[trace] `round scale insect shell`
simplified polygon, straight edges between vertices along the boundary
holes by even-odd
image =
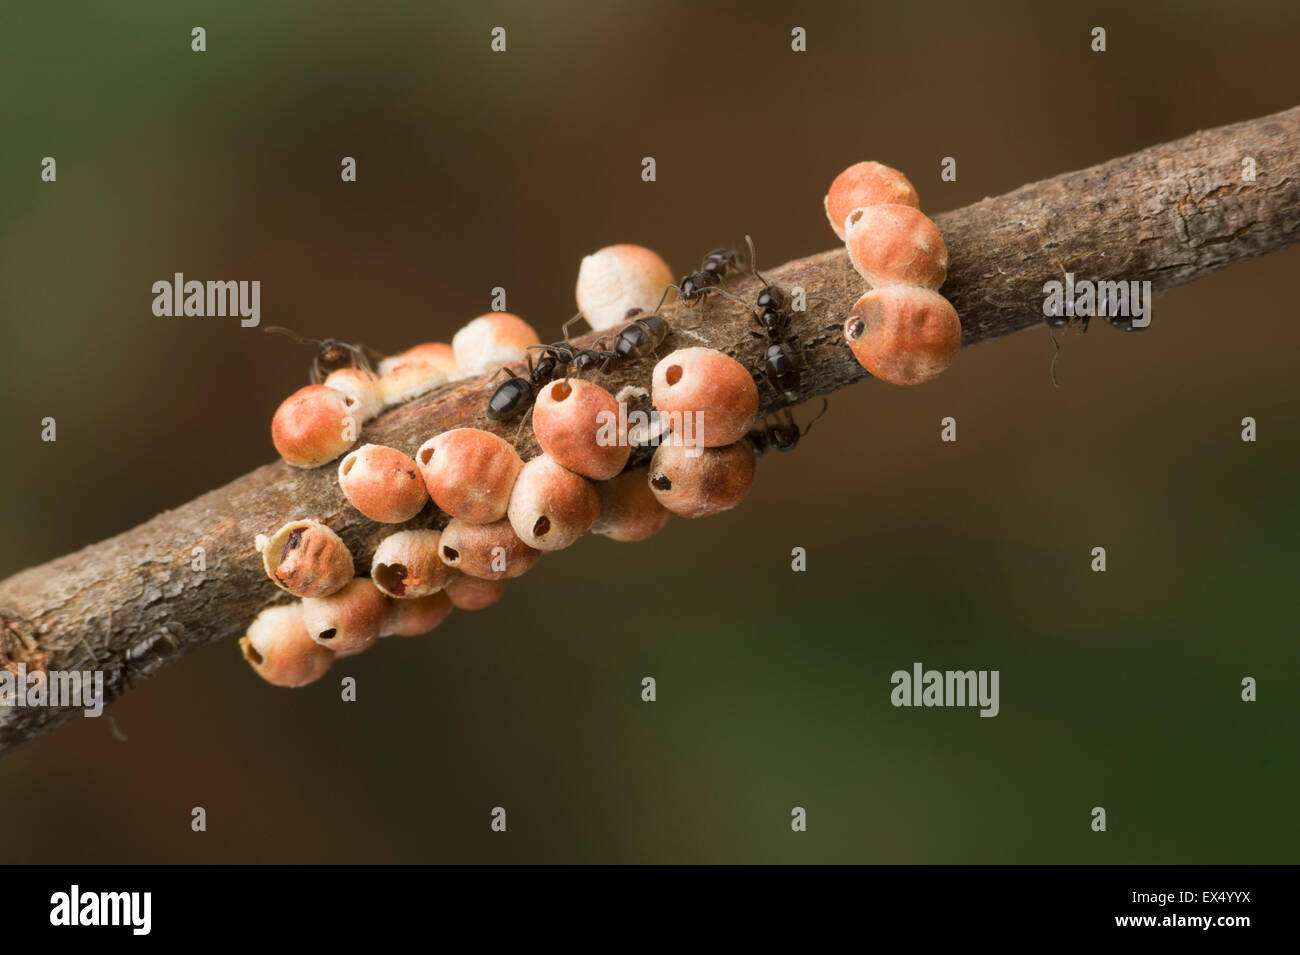
[[[390,600],[366,578],[355,578],[337,592],[327,597],[303,599],[302,604],[302,618],[311,639],[320,645],[342,655],[351,655],[364,651],[380,636],[389,614]]]
[[[276,686],[299,687],[312,682],[322,676],[332,664],[335,654],[313,641],[303,620],[301,603],[296,602],[266,607],[259,613],[238,642],[244,658],[263,679]]]
[[[625,467],[631,451],[626,432],[626,413],[620,414],[619,402],[604,387],[579,379],[561,379],[545,386],[539,391],[533,410],[533,429],[542,451],[563,468],[593,480],[606,480],[620,473]]]
[[[937,290],[946,279],[948,264],[948,249],[936,225],[920,211],[909,206],[895,204],[863,207],[853,211],[846,220],[846,245],[852,265],[874,288],[896,285],[912,285]]]
[[[439,553],[440,532],[436,530],[407,530],[397,532],[385,538],[376,549],[372,563],[371,575],[374,585],[390,597],[408,599],[426,596],[438,592],[453,575],[454,571],[443,563]]]
[[[504,365],[525,360],[527,345],[541,344],[540,339],[533,328],[517,316],[506,312],[494,312],[476,318],[460,329],[453,337],[452,345],[456,362],[463,375],[470,376],[497,370]]]
[[[758,389],[752,377],[743,365],[719,351],[699,346],[675,350],[657,364],[652,374],[652,403],[661,414],[667,416],[678,440],[703,447],[718,447],[734,443],[744,437],[755,420],[759,405]]]
[[[871,290],[857,300],[845,321],[844,330],[845,338],[854,356],[866,370],[879,379],[898,385],[914,385],[930,381],[948,367],[961,347],[962,329],[960,320],[953,306],[941,294],[917,287],[896,286]]]
[[[423,597],[390,601],[390,611],[384,626],[384,634],[389,636],[410,637],[422,635],[435,629],[451,612],[453,605],[447,594],[443,590]]]
[[[649,309],[659,301],[665,289],[673,283],[674,277],[667,263],[656,252],[638,245],[620,244],[606,247],[584,257],[581,263],[575,289],[576,304],[592,329],[599,330],[609,329],[623,322],[631,308]]]
[[[646,539],[661,530],[671,517],[671,513],[661,504],[648,484],[648,471],[645,467],[627,471],[610,480],[597,483],[596,488],[600,502],[599,516],[591,529],[593,533],[621,542],[636,542]]]
[[[449,343],[439,342],[429,342],[415,345],[402,353],[402,358],[424,361],[441,370],[446,376],[448,380],[456,380],[462,377],[462,373],[456,361],[453,348]]]
[[[442,561],[465,575],[488,580],[510,579],[521,575],[531,568],[540,556],[540,552],[521,541],[507,518],[487,524],[477,524],[457,519],[450,521],[443,531],[440,544]]]
[[[344,395],[345,404],[359,421],[364,422],[376,417],[384,409],[384,397],[378,379],[375,374],[364,368],[340,368],[330,373],[323,381],[323,385]]]
[[[543,454],[526,463],[520,473],[511,496],[507,516],[517,536],[527,545],[541,551],[553,551],[568,547],[591,527],[599,513],[599,498],[591,481],[564,468],[547,455]]]
[[[282,589],[298,597],[325,597],[340,590],[355,576],[352,556],[342,539],[329,527],[315,520],[305,519],[288,522],[268,537],[259,536],[257,542],[268,577]]]
[[[472,428],[459,428],[444,432],[429,439],[417,450],[415,459],[422,475],[428,494],[439,508],[454,518],[481,524],[493,523],[505,516],[511,492],[524,463],[512,445],[490,432]]]
[[[830,225],[841,240],[846,239],[845,220],[853,210],[868,206],[886,204],[904,205],[919,208],[919,196],[909,180],[900,171],[873,161],[864,161],[849,166],[834,179],[824,200],[824,205]]]
[[[380,445],[367,444],[345,456],[340,463],[338,474],[340,487],[351,504],[366,517],[381,523],[401,523],[415,517],[423,508],[428,498],[424,480],[415,461],[396,449]]]
[[[664,444],[658,448],[650,464],[648,485],[660,503],[668,510],[682,517],[695,518],[716,514],[736,506],[748,492],[752,484],[756,468],[754,451],[746,440],[718,448],[693,448],[675,444]]]
[[[387,406],[398,405],[434,390],[444,384],[461,376],[451,346],[444,343],[425,343],[411,348],[396,355],[384,358],[378,365],[379,377],[378,382],[383,402]]]
[[[343,393],[324,385],[308,385],[293,393],[279,406],[272,419],[271,430],[273,444],[286,463],[298,468],[314,468],[334,460],[355,442],[360,432],[360,416],[350,408]]]
[[[489,580],[461,573],[444,588],[444,592],[457,609],[472,611],[483,609],[498,601],[503,594],[506,586],[505,580]]]

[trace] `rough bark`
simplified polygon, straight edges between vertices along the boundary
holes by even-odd
[[[943,291],[960,312],[966,345],[990,341],[1042,322],[1043,283],[1070,271],[1084,279],[1150,280],[1157,291],[1185,283],[1235,262],[1284,248],[1300,237],[1300,107],[1272,116],[1198,133],[1087,169],[1042,181],[935,218],[950,249],[951,270]],[[0,582],[0,668],[104,671],[107,702],[178,656],[210,642],[239,635],[261,607],[285,598],[264,575],[252,541],[290,519],[312,516],[334,526],[352,549],[359,567],[367,567],[377,541],[394,528],[373,524],[345,503],[332,466],[304,472],[277,461],[116,537]],[[763,271],[774,283],[808,289],[810,306],[795,324],[807,361],[802,398],[823,395],[866,377],[843,342],[838,322],[866,288],[841,247]],[[361,441],[388,444],[410,453],[434,433],[460,426],[488,427],[513,440],[518,426],[486,424],[482,411],[493,384],[470,379],[389,411],[364,429]],[[753,368],[761,348],[746,310],[722,297],[712,297],[705,311],[668,311],[674,330],[659,352],[696,343],[721,349]],[[58,724],[78,711],[0,707],[0,753]],[[644,360],[602,380],[611,390],[648,384],[652,360]],[[759,283],[747,276],[728,285],[736,295],[751,301]],[[444,521],[431,504],[412,526],[436,526]],[[525,458],[536,451],[527,427],[518,438]],[[196,547],[205,550],[206,570],[190,569]],[[759,382],[765,410],[782,403]],[[1254,159],[1256,181],[1243,179],[1243,159]]]

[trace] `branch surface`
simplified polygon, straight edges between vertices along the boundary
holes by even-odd
[[[1091,280],[1151,281],[1155,291],[1176,287],[1239,261],[1282,249],[1300,238],[1300,113],[1300,106],[1271,116],[1205,131],[1086,169],[1039,182],[934,218],[950,249],[951,272],[942,290],[961,315],[966,346],[993,340],[1042,323],[1043,284],[1069,271]],[[0,582],[0,669],[103,670],[106,704],[177,657],[216,640],[240,635],[260,608],[286,598],[263,573],[252,540],[291,519],[313,517],[331,525],[350,546],[359,568],[368,568],[376,544],[397,527],[372,523],[348,505],[337,485],[335,466],[303,471],[277,461],[119,535]],[[826,394],[867,377],[844,344],[838,323],[866,288],[841,247],[763,271],[770,282],[807,289],[810,307],[793,324],[807,360],[801,399]],[[391,445],[411,455],[426,438],[454,427],[480,426],[514,441],[518,425],[487,423],[482,412],[494,384],[470,378],[394,409],[364,427],[360,441]],[[762,345],[748,334],[755,327],[744,308],[715,295],[704,312],[668,309],[674,330],[659,352],[692,345],[717,347],[753,369]],[[0,754],[81,712],[40,707],[0,707]],[[652,358],[600,379],[616,395],[624,386],[648,389]],[[759,282],[750,277],[729,282],[729,291],[752,302]],[[440,526],[447,519],[431,505],[408,526]],[[525,460],[537,452],[530,429],[525,428],[518,443]],[[779,407],[780,399],[760,380],[764,411]],[[1257,181],[1243,180],[1243,159],[1254,159]],[[196,547],[204,549],[206,570],[190,569]],[[629,406],[649,407],[644,395]]]

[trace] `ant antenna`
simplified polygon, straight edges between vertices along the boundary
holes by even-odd
[[[1054,346],[1055,350],[1050,366],[1050,373],[1052,382],[1054,387],[1059,388],[1060,386],[1056,374],[1056,367],[1060,356],[1061,350],[1059,342],[1055,336],[1055,330],[1048,325],[1049,335]]]
[[[583,312],[579,311],[578,313],[562,325],[562,335],[565,341],[567,342],[569,338],[569,334],[568,330],[570,326],[579,320],[584,318]]]
[[[746,233],[745,239],[750,255],[750,265],[752,274],[762,282],[766,286],[771,284],[758,271],[756,265],[756,253],[754,244],[752,238]]]
[[[710,292],[720,294],[736,303],[750,309],[749,304],[733,294],[718,286],[712,286],[709,288]]]
[[[670,283],[663,293],[659,302],[651,314],[658,314],[667,298],[669,291],[676,291],[680,299],[681,291],[679,287]]]
[[[313,344],[318,345],[322,343],[317,340],[305,338],[288,328],[279,326],[266,326],[263,330],[268,333],[275,333],[285,335],[300,344]]]
[[[540,350],[554,354],[556,358],[561,358],[563,354],[568,356],[564,361],[571,361],[575,353],[573,347],[566,341],[562,343],[555,343],[550,345],[542,344],[532,344],[525,346],[526,350]]]
[[[827,411],[829,406],[828,399],[823,396],[822,407],[821,411],[807,424],[803,430],[803,434],[806,436],[811,432],[813,426]]]

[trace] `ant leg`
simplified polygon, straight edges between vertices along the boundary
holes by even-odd
[[[764,365],[765,351],[757,356],[752,365],[751,376],[754,377],[755,383],[761,393],[764,385],[772,389],[774,395],[779,399],[781,397],[775,386],[768,377]],[[772,414],[764,412],[763,421],[765,425]]]
[[[809,296],[805,291],[805,304],[817,303],[821,305],[827,305],[832,304],[832,300],[828,298],[820,296]],[[804,309],[794,310],[796,311],[805,312],[809,309],[805,308]]]
[[[500,376],[503,372],[511,379],[518,379],[522,376],[517,375],[506,366],[501,366],[498,370],[492,377],[488,379],[488,383],[490,383]]]
[[[534,405],[530,405],[521,419],[521,422],[514,438],[513,444],[517,447],[524,428],[528,423],[533,411]]]
[[[366,353],[367,347],[363,345],[347,345],[346,347],[352,358],[354,367],[372,376],[375,374],[374,370]]]
[[[749,307],[748,303],[734,294],[718,286],[712,286],[709,291],[719,294],[742,306]]]
[[[749,310],[752,318],[762,327],[761,323],[750,305],[737,296],[718,286],[710,286],[701,293],[700,316],[700,321],[684,327],[696,327],[703,322],[704,309],[708,303],[709,296],[716,293],[736,303]]]

